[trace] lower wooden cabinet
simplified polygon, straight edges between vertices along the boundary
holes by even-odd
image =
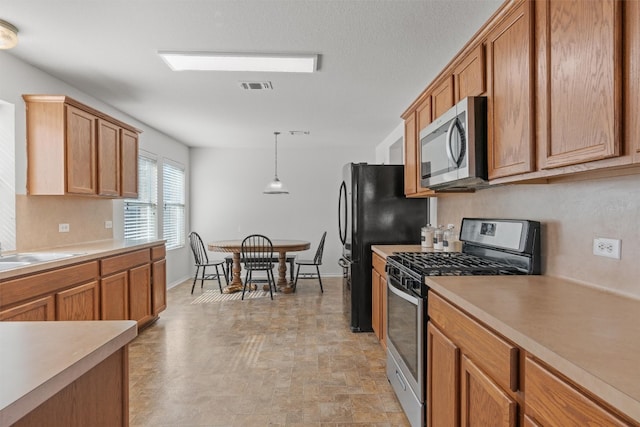
[[[97,280],[86,284],[78,286],[56,293],[55,299],[56,301],[56,320],[100,320],[99,309],[99,284]]]
[[[55,268],[48,271],[20,276],[18,278],[0,281],[0,321],[95,320],[137,320],[139,328],[149,324],[166,308],[166,253],[164,244],[148,248],[140,249],[74,265]]]
[[[479,368],[467,357],[463,355],[461,365],[461,418],[463,426],[480,426],[515,427],[517,423],[517,402],[496,384],[494,380]]]
[[[128,273],[125,271],[101,279],[101,320],[128,320]]]
[[[525,383],[526,387],[525,394],[525,413],[536,426],[576,426],[626,426],[631,425],[623,421],[547,368],[540,363],[528,356],[525,362]]]
[[[0,311],[0,321],[46,321],[55,320],[55,300],[54,296],[48,296],[8,309]]]
[[[537,359],[535,355],[513,345],[437,294],[430,291],[428,300],[430,320],[427,327],[427,362],[426,410],[427,426],[439,427],[476,426],[574,427],[591,426],[607,426],[618,427],[639,425],[572,383]]]
[[[107,258],[101,260],[101,270],[103,277],[108,274],[103,280],[103,287],[102,294],[107,298],[103,303],[103,307],[108,311],[102,315],[105,320],[109,316],[124,316],[125,319],[137,321],[139,326],[143,326],[155,318],[152,308],[152,280],[151,273],[152,269],[151,258],[152,249],[143,249]],[[126,294],[125,298],[119,297]]]
[[[147,264],[129,270],[129,319],[137,321],[139,325],[143,325],[153,318],[151,307],[151,266]]]
[[[385,270],[386,260],[377,254],[373,252],[372,261],[373,266],[372,271],[372,327],[382,346],[386,349],[386,336],[387,314],[387,289],[386,274]]]
[[[518,422],[518,406],[516,390],[511,390],[510,384],[516,380],[517,370],[517,359],[510,354],[516,349],[507,342],[462,313],[435,294],[429,293],[429,313],[432,319],[427,327],[427,424],[431,426],[516,426]]]

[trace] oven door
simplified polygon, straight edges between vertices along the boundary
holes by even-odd
[[[388,351],[387,366],[387,376],[412,426],[424,426],[425,379],[424,364],[425,348],[425,299],[412,295],[394,285],[394,279],[390,277],[387,288],[387,347]]]

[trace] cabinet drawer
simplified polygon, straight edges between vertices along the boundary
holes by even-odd
[[[98,279],[99,273],[99,268],[97,260],[85,263],[41,273],[26,276],[8,281],[0,284],[0,299],[2,306],[7,306],[20,301],[33,298],[45,294],[50,294],[60,289]]]
[[[445,335],[458,344],[464,354],[469,355],[471,359],[502,387],[514,391],[518,391],[518,348],[509,343],[486,328],[434,293],[429,291],[428,310],[430,319]]]
[[[143,249],[137,251],[107,258],[101,260],[101,273],[103,276],[125,270],[150,262],[150,249]]]
[[[156,246],[151,248],[151,259],[153,260],[157,260],[162,259],[166,257],[166,249],[165,245],[160,245],[162,246]]]
[[[385,268],[386,264],[386,260],[382,257],[375,253],[373,253],[372,262],[373,267],[386,281],[386,273]]]
[[[582,393],[529,357],[525,361],[525,413],[540,425],[585,426],[589,425],[614,426],[627,426],[628,424],[622,421]]]

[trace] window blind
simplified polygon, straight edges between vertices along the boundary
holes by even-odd
[[[169,249],[184,246],[185,242],[185,175],[184,168],[170,163],[163,163],[163,201],[164,205],[163,214],[163,237],[166,241],[166,247]]]
[[[148,157],[140,155],[138,159],[138,199],[124,199],[124,236],[125,240],[138,240],[155,239],[157,236],[157,161]]]

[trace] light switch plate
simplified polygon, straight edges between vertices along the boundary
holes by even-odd
[[[109,220],[105,221],[104,225],[105,229],[112,229],[113,227],[112,221],[107,221]]]
[[[59,232],[68,232],[70,231],[70,227],[69,224],[62,223],[60,224],[59,225]]]

